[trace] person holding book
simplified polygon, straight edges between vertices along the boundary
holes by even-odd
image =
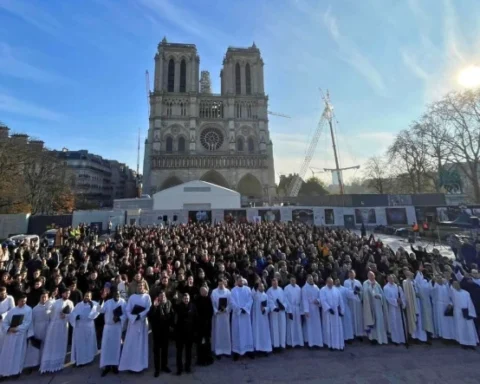
[[[126,315],[128,319],[128,325],[124,344],[120,360],[119,371],[125,371],[140,372],[148,368],[148,323],[147,316],[152,304],[150,296],[148,293],[148,283],[141,281],[137,288],[137,293],[133,294],[129,297],[126,309]]]
[[[0,353],[0,377],[4,378],[14,376],[19,376],[23,369],[24,365],[27,347],[27,341],[28,333],[32,319],[32,309],[26,305],[27,299],[26,294],[19,294],[17,301],[17,306],[9,311],[2,322],[2,332],[5,334],[3,347]]]
[[[256,352],[267,355],[272,352],[272,346],[270,330],[269,315],[272,305],[268,299],[263,283],[257,283],[255,288],[252,293],[253,293],[252,325],[253,332],[254,348]]]
[[[97,311],[98,303],[92,301],[92,293],[88,290],[84,296],[83,300],[77,304],[69,317],[69,322],[73,329],[71,355],[71,362],[78,367],[86,365],[93,361],[98,351],[97,346],[97,340],[94,320],[100,313]]]
[[[41,358],[40,371],[41,373],[61,371],[64,366],[68,343],[69,321],[68,323],[69,317],[74,307],[73,302],[69,300],[70,292],[70,288],[62,288],[60,299],[55,300],[51,308],[50,317],[50,322],[48,326]]]
[[[226,281],[223,275],[218,276],[218,287],[212,291],[211,297],[214,314],[212,324],[212,349],[219,360],[222,355],[231,356],[231,330],[230,319],[231,307],[230,302],[231,294],[230,290],[226,287]]]
[[[105,315],[105,323],[102,336],[100,359],[100,368],[103,369],[102,373],[102,377],[106,376],[111,371],[116,374],[118,374],[118,367],[120,360],[122,341],[122,333],[125,328],[127,323],[126,308],[126,303],[124,299],[120,297],[120,291],[113,287],[110,292],[112,298],[107,300],[99,307],[99,311]],[[107,294],[104,290],[103,295],[103,299],[107,299]]]

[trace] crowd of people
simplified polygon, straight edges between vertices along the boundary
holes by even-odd
[[[0,251],[0,377],[18,376],[26,369],[38,368],[41,373],[63,370],[69,345],[71,362],[78,366],[92,363],[99,350],[102,375],[124,371],[140,372],[148,369],[150,349],[153,355],[155,377],[170,371],[168,359],[171,340],[175,341],[177,374],[191,373],[194,345],[197,365],[209,365],[225,356],[253,358],[295,347],[324,348],[343,351],[346,345],[358,340],[378,344],[430,343],[435,337],[470,350],[479,343],[480,279],[477,265],[461,263],[441,256],[438,252],[411,247],[394,251],[373,236],[360,235],[345,229],[309,226],[301,223],[242,223],[206,224],[190,223],[185,225],[141,227],[135,226],[118,227],[105,242],[98,243],[96,231],[87,230],[88,225],[62,230],[53,247],[37,243],[4,244]],[[149,348],[149,330],[153,335]]]

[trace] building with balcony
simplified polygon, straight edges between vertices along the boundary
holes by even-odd
[[[243,197],[254,198],[266,197],[275,190],[275,178],[272,143],[269,135],[267,110],[268,99],[264,91],[264,64],[259,51],[255,44],[247,48],[228,48],[224,58],[221,73],[221,94],[210,94],[209,74],[203,70],[200,81],[199,57],[195,45],[170,43],[164,38],[159,45],[155,58],[154,90],[150,94],[150,110],[149,129],[145,145],[143,188],[145,193],[150,194],[191,180],[202,180],[238,191]]]

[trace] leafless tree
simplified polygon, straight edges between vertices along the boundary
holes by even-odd
[[[365,182],[368,188],[380,194],[389,193],[392,183],[389,164],[384,157],[378,156],[374,156],[369,159],[366,164],[364,168]]]

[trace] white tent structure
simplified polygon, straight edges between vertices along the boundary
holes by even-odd
[[[210,183],[198,180],[188,182],[158,192],[153,195],[153,210],[200,210],[223,209],[236,209],[241,208],[241,196],[238,192]]]

